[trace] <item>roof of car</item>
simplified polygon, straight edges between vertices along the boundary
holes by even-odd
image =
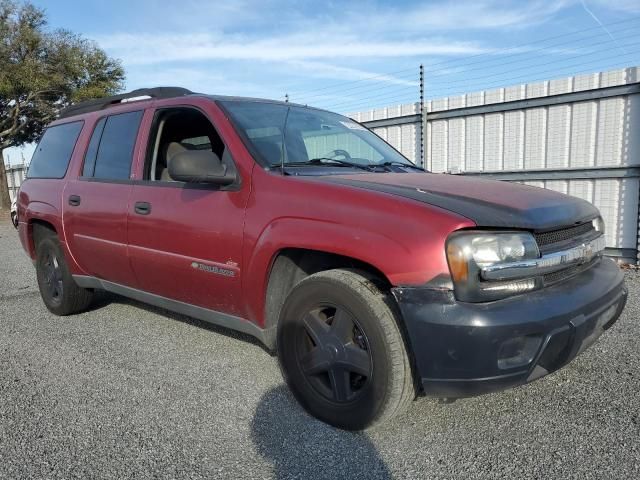
[[[71,105],[62,110],[58,118],[61,119],[105,109],[119,105],[135,101],[153,99],[165,99],[176,98],[184,96],[204,96],[213,100],[226,101],[237,101],[260,102],[301,106],[305,106],[288,102],[258,98],[234,96],[214,95],[208,95],[196,93],[181,87],[155,87],[137,89],[130,92],[102,98],[89,100]]]

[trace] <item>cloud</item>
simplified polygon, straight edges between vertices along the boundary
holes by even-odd
[[[589,0],[588,3],[589,6],[596,5],[601,8],[609,9],[629,13],[640,13],[640,0],[614,0],[616,1],[608,0]]]
[[[206,6],[197,8],[191,0],[185,0],[182,13],[175,10],[168,20],[171,27],[159,31],[132,33],[116,33],[97,36],[96,40],[111,53],[123,59],[126,64],[149,64],[161,62],[209,60],[308,61],[328,59],[404,57],[434,55],[462,55],[482,53],[488,50],[475,43],[449,38],[434,38],[434,34],[452,31],[459,37],[458,31],[521,28],[544,21],[569,4],[569,0],[516,2],[512,1],[484,0],[428,3],[422,2],[381,6],[371,2],[342,2],[325,4],[320,8],[310,8],[310,3],[298,3],[294,9],[281,1],[253,3],[249,0],[225,2],[225,8],[217,10],[212,22],[212,9]],[[180,18],[189,18],[189,29],[175,27],[182,24]],[[257,18],[263,19],[259,25],[254,22]]]
[[[405,70],[408,74],[412,69],[414,74],[414,80],[408,80],[405,78],[400,78],[391,74],[381,74],[370,71],[349,67],[339,66],[324,62],[293,60],[286,63],[291,66],[303,69],[311,76],[321,78],[340,78],[344,80],[354,80],[358,81],[371,79],[377,82],[384,82],[390,84],[413,87],[417,85],[417,79],[418,71],[417,67]],[[403,77],[410,77],[406,73]]]
[[[167,85],[178,85],[196,92],[210,92],[220,95],[272,96],[273,91],[263,84],[244,80],[229,78],[214,68],[199,68],[167,66],[163,64],[156,65],[143,65],[131,70],[127,80],[127,86],[130,90],[138,88]]]
[[[379,28],[394,29],[411,32],[428,30],[433,31],[456,30],[488,30],[502,28],[523,28],[546,21],[559,11],[571,4],[570,0],[516,2],[488,0],[470,1],[462,1],[430,3],[423,2],[411,7],[401,6],[390,9],[378,9],[364,16],[361,23],[371,28]]]
[[[430,62],[434,57],[451,58],[487,54],[500,54],[500,50],[490,45],[491,38],[486,32],[501,32],[525,28],[545,22],[561,10],[573,4],[576,0],[534,1],[504,0],[468,0],[428,2],[416,0],[386,4],[368,0],[356,2],[326,2],[321,5],[310,1],[298,1],[293,6],[287,0],[239,0],[224,2],[222,7],[193,0],[184,0],[167,10],[156,0],[146,0],[149,16],[167,16],[163,29],[148,29],[123,31],[93,36],[112,55],[122,59],[130,75],[130,83],[146,83],[147,78],[193,85],[214,85],[223,90],[232,85],[231,78],[246,79],[269,71],[283,78],[309,77],[359,81],[411,88],[416,81],[405,75],[377,75],[382,64]],[[218,79],[200,75],[199,71],[213,72],[222,76]],[[479,30],[483,30],[483,42],[470,41]],[[260,85],[245,84],[247,91],[260,91]],[[155,70],[159,74],[151,77],[134,73]],[[179,73],[168,78],[161,68]],[[376,75],[375,81],[366,79]]]
[[[407,57],[425,55],[453,55],[481,53],[487,50],[479,46],[468,42],[458,42],[434,41],[426,39],[400,40],[369,40],[361,39],[354,35],[334,36],[328,39],[317,34],[297,34],[253,39],[242,36],[209,33],[169,34],[145,33],[141,34],[117,33],[112,35],[100,36],[96,38],[100,45],[129,65],[151,64],[162,62],[177,62],[205,60],[230,60],[285,61],[298,60],[382,57]]]

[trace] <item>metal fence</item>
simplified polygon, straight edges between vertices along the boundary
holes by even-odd
[[[424,115],[420,115],[420,103],[395,106],[350,114],[352,118],[371,128],[415,162],[422,163],[429,171],[489,177],[552,189],[588,200],[600,208],[606,223],[607,253],[636,264],[640,247],[640,228],[638,218],[640,192],[640,67],[629,67],[624,69],[489,90],[429,101]],[[422,141],[425,147],[424,159],[420,155]]]
[[[13,165],[11,166],[5,165],[5,168],[10,197],[12,202],[16,199],[20,187],[26,176],[27,170],[27,166],[24,164],[20,164],[18,165]]]

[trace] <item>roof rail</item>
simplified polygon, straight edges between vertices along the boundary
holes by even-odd
[[[108,97],[84,101],[67,107],[60,112],[59,118],[64,118],[87,113],[104,109],[117,104],[146,99],[151,98],[159,99],[176,97],[193,94],[193,92],[187,89],[179,87],[156,87],[154,88],[144,88],[138,89],[125,93]]]

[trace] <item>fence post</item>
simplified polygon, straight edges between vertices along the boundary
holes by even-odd
[[[426,125],[427,127],[426,118],[427,114],[424,103],[424,68],[421,63],[419,69],[420,84],[419,88],[420,88],[419,96],[420,96],[420,142],[420,149],[419,166],[424,168],[426,161],[426,154],[425,156],[426,148],[425,142],[426,134]]]
[[[638,184],[636,188],[638,189],[638,212],[637,217],[638,215],[636,226],[636,260],[635,264],[640,266],[640,178],[638,178]]]

